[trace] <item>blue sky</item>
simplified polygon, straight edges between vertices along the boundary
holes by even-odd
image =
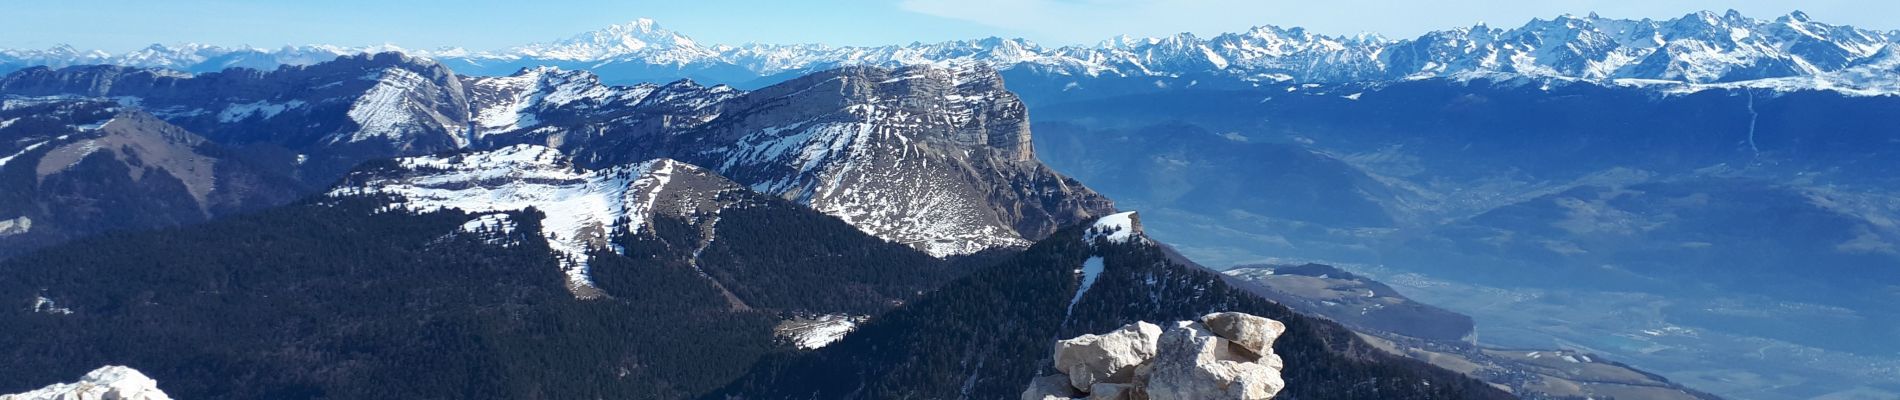
[[[0,30],[0,48],[42,48],[61,43],[120,52],[149,44],[193,42],[270,47],[292,44],[364,45],[390,43],[410,48],[453,46],[484,50],[555,39],[644,16],[705,43],[821,43],[871,45],[1000,36],[1026,38],[1047,45],[1094,43],[1119,33],[1153,36],[1184,32],[1209,35],[1261,25],[1302,26],[1323,33],[1375,32],[1397,37],[1483,21],[1502,26],[1516,26],[1532,18],[1596,11],[1608,17],[1671,18],[1699,9],[1737,9],[1761,19],[1781,15],[1798,8],[1821,21],[1881,29],[1900,29],[1900,1],[1882,0],[1615,0],[1438,0],[1434,1],[1336,0],[677,0],[669,1],[387,0],[0,0],[8,15]]]

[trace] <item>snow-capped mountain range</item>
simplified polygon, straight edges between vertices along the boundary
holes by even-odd
[[[1000,72],[984,66],[835,69],[749,91],[682,80],[662,85],[608,86],[594,73],[541,66],[500,77],[460,75],[431,59],[381,52],[267,72],[242,69],[192,75],[151,68],[96,66],[21,70],[0,78],[0,93],[21,101],[89,101],[137,110],[218,144],[245,148],[244,159],[312,186],[329,186],[363,161],[441,153],[512,149],[511,155],[452,169],[438,161],[410,160],[432,168],[529,179],[534,188],[493,187],[487,189],[530,196],[517,198],[480,193],[437,193],[426,180],[383,179],[398,187],[369,182],[359,186],[412,198],[403,207],[424,210],[453,207],[488,213],[572,203],[596,207],[556,216],[546,224],[551,242],[565,257],[574,286],[587,288],[585,255],[606,248],[605,234],[637,233],[639,228],[605,229],[629,213],[632,173],[615,169],[663,158],[701,166],[744,187],[830,214],[869,234],[943,257],[1002,247],[1020,247],[1074,221],[1113,209],[1108,200],[1039,163],[1030,144],[1026,105],[1003,86]],[[48,155],[38,148],[0,146],[0,151],[40,164]],[[478,195],[494,204],[448,204],[430,199]],[[526,156],[516,145],[534,145],[558,155]],[[448,180],[446,184],[461,189],[485,187]]]
[[[849,65],[891,66],[981,63],[995,68],[1079,77],[1201,77],[1259,82],[1356,83],[1430,78],[1525,77],[1648,85],[1660,82],[1691,85],[1752,83],[1758,86],[1891,92],[1898,33],[1816,22],[1800,11],[1771,19],[1750,18],[1734,11],[1722,13],[1704,11],[1669,20],[1638,20],[1566,15],[1507,29],[1483,25],[1430,32],[1415,38],[1395,39],[1369,34],[1350,36],[1317,34],[1304,29],[1266,26],[1204,39],[1188,33],[1156,38],[1117,37],[1094,45],[1045,47],[1026,40],[999,38],[863,47],[810,44],[702,44],[645,18],[564,39],[492,51],[470,51],[465,49],[403,50],[387,45],[369,47],[301,46],[276,49],[232,48],[193,44],[173,46],[157,45],[123,54],[78,50],[67,45],[45,50],[0,50],[0,69],[91,64],[111,64],[206,72],[227,68],[309,64],[348,54],[402,50],[407,54],[432,57],[465,75],[506,75],[524,67],[547,65],[595,71],[610,82],[625,83],[688,77],[711,82],[758,86],[794,75]]]

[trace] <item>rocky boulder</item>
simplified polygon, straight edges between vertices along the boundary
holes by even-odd
[[[1132,384],[1102,383],[1098,383],[1091,386],[1086,398],[1089,400],[1135,400],[1140,398],[1135,394],[1138,392],[1136,387]]]
[[[1128,383],[1132,381],[1136,366],[1156,355],[1157,343],[1163,332],[1159,326],[1145,322],[1138,322],[1109,333],[1100,335],[1090,334],[1057,342],[1054,353],[1055,368],[1068,376],[1073,388],[1088,392],[1097,382],[1116,383]]]
[[[1163,350],[1151,363],[1145,388],[1149,399],[1158,400],[1231,399],[1270,399],[1284,386],[1278,369],[1260,361],[1261,357],[1234,343],[1231,339],[1217,335],[1202,323],[1181,322],[1177,327],[1169,330],[1163,336],[1160,345]]]
[[[122,366],[106,366],[90,372],[74,383],[57,383],[37,390],[14,394],[0,394],[0,400],[170,400],[169,396],[157,388],[157,382],[134,369]]]
[[[1057,374],[1043,376],[1032,379],[1030,385],[1021,396],[1021,400],[1063,400],[1072,399],[1085,394],[1071,386],[1069,378],[1063,375]]]
[[[1285,325],[1278,321],[1243,313],[1233,312],[1223,312],[1206,315],[1202,317],[1203,324],[1216,335],[1230,340],[1241,347],[1256,354],[1264,355],[1272,353],[1271,344],[1286,331]]]
[[[1241,313],[1213,313],[1192,321],[1179,321],[1164,331],[1154,324],[1138,322],[1109,333],[1084,335],[1071,339],[1058,341],[1053,359],[1056,373],[1035,378],[1023,394],[1023,400],[1080,399],[1102,400],[1115,399],[1187,400],[1192,399],[1270,399],[1285,387],[1280,375],[1284,361],[1272,352],[1272,344],[1286,329],[1279,321]]]

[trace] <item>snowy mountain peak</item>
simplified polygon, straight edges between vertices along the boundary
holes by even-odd
[[[698,76],[730,83],[851,66],[895,67],[924,64],[982,63],[998,69],[1029,68],[1054,75],[1138,77],[1200,75],[1226,76],[1245,81],[1289,81],[1309,83],[1356,83],[1435,78],[1520,77],[1617,83],[1621,81],[1665,81],[1694,86],[1746,81],[1784,79],[1764,84],[1779,88],[1796,84],[1787,78],[1810,78],[1804,88],[1879,92],[1897,85],[1891,71],[1856,69],[1865,59],[1893,43],[1900,34],[1821,23],[1798,11],[1769,20],[1754,19],[1732,10],[1697,12],[1666,20],[1604,18],[1594,13],[1533,20],[1514,29],[1484,24],[1430,32],[1411,39],[1392,40],[1375,35],[1331,36],[1311,33],[1303,29],[1267,26],[1206,38],[1185,34],[1148,38],[1117,36],[1093,46],[1042,47],[1021,39],[988,39],[871,47],[752,44],[738,46],[704,45],[644,18],[559,40],[492,52],[443,51],[407,53],[432,56],[481,74],[506,74],[523,65],[554,64],[638,75],[608,76],[607,80],[624,82]],[[277,64],[310,64],[345,54],[397,50],[394,46],[373,47],[300,46],[271,51],[192,46],[151,48],[117,56],[65,46],[46,50],[0,51],[0,69],[101,63],[170,68],[202,73],[237,66],[267,69]]]
[[[643,52],[654,53],[676,52],[684,56],[699,56],[712,54],[711,50],[702,48],[692,39],[661,27],[652,19],[640,18],[627,23],[611,25],[599,30],[584,33],[551,43],[532,44],[514,49],[509,53],[526,58],[542,58],[556,60],[579,61],[601,60]]]
[[[101,399],[124,400],[171,400],[168,396],[157,387],[157,382],[136,370],[123,366],[105,366],[87,373],[79,381],[71,383],[58,383],[28,392],[14,394],[0,395],[0,400],[86,400]]]
[[[428,212],[453,208],[482,216],[535,209],[543,214],[540,234],[558,255],[570,288],[579,298],[601,297],[588,272],[590,253],[598,251],[624,252],[614,242],[619,235],[642,234],[657,216],[692,218],[715,214],[734,201],[718,194],[743,188],[702,168],[668,158],[598,170],[579,168],[559,150],[543,146],[522,144],[481,152],[402,158],[384,166],[367,168],[351,174],[329,196],[394,196],[390,208],[410,212]]]

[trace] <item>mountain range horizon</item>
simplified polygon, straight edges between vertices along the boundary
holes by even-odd
[[[184,398],[599,398],[676,399],[1131,398],[1344,400],[1641,398],[1663,400],[1900,398],[1900,259],[1900,129],[1900,31],[1822,22],[1800,10],[1759,19],[1732,9],[1632,20],[1581,12],[1497,27],[1483,22],[1400,37],[1263,25],[1220,34],[1117,35],[1092,44],[1050,46],[1002,37],[879,45],[714,43],[639,18],[552,40],[484,50],[314,44],[264,48],[162,43],[120,53],[65,46],[0,52],[0,355],[0,391],[36,400],[102,384]],[[363,26],[357,37],[397,37],[431,25]],[[994,2],[992,13],[1048,15]],[[1113,24],[1147,33],[1177,24]],[[1448,7],[1438,17],[1496,15]],[[89,37],[52,28],[35,37]],[[1160,4],[1127,2],[1123,15]]]
[[[985,64],[1000,70],[1057,77],[1115,77],[1140,79],[1115,85],[1150,84],[1159,87],[1247,88],[1266,83],[1374,84],[1433,78],[1511,80],[1579,81],[1657,88],[1667,92],[1691,92],[1710,88],[1837,91],[1862,95],[1900,93],[1900,82],[1887,73],[1900,63],[1900,31],[1882,31],[1816,22],[1799,10],[1770,20],[1751,18],[1733,10],[1722,13],[1702,11],[1669,20],[1638,20],[1566,15],[1547,20],[1538,18],[1510,30],[1483,25],[1431,32],[1415,38],[1391,39],[1376,35],[1332,36],[1270,25],[1204,38],[1191,34],[1144,38],[1121,36],[1090,46],[1045,47],[1026,40],[996,38],[864,47],[823,45],[703,44],[645,18],[565,38],[481,53],[465,49],[409,50],[392,45],[353,48],[329,45],[289,46],[276,49],[232,48],[204,45],[154,46],[120,55],[65,46],[47,50],[0,50],[0,70],[103,64],[202,73],[238,67],[270,71],[282,65],[306,65],[352,54],[395,52],[436,60],[462,74],[485,76],[509,75],[529,67],[549,66],[592,71],[611,84],[628,84],[689,79],[750,89],[821,70],[850,66],[900,67],[914,65]],[[1073,81],[1046,90],[1094,89]]]
[[[263,45],[247,43],[229,44],[216,44],[194,40],[150,43],[142,47],[121,49],[116,51],[61,42],[44,48],[23,47],[0,47],[0,51],[56,50],[108,55],[125,54],[154,49],[221,48],[236,50],[275,50],[289,48],[316,48],[369,51],[398,51],[421,55],[436,53],[462,54],[496,53],[532,45],[578,39],[594,33],[637,28],[674,34],[657,18],[637,16],[624,23],[609,24],[600,28],[545,42],[530,42],[512,47],[475,51],[469,46],[454,45],[409,47],[393,42],[351,45],[316,42]],[[977,35],[962,40],[890,42],[879,45],[835,45],[819,41],[787,42],[746,41],[726,43],[711,43],[715,46],[743,47],[748,46],[790,46],[813,45],[844,47],[880,47],[931,44],[985,40],[1006,40],[1034,43],[1038,42],[1018,35]],[[1533,17],[1527,24],[1550,20],[1574,19],[1609,19],[1635,21],[1663,21],[1709,15],[1746,15],[1741,11],[1733,9],[1720,10],[1708,9],[1673,17],[1605,17],[1594,11],[1583,13],[1561,13],[1547,17]],[[1195,34],[1184,31],[1173,35],[1155,36],[1143,36],[1119,34],[1093,41],[1058,44],[1052,47],[1105,47],[1114,42],[1125,39],[1150,39]],[[1315,35],[1334,38],[1348,38],[1368,41],[1391,40],[1401,36],[1370,30],[1356,32],[1316,32]],[[1297,24],[1264,23],[1250,26],[1247,30],[1223,32],[1236,33],[1260,29],[1273,29],[1308,32],[1314,30]],[[1475,21],[1468,25],[1453,25],[1430,31],[1435,32],[1464,29],[1501,27],[1490,21]],[[1806,12],[1796,9],[1773,17],[1811,20]],[[1885,30],[1900,31],[1900,26]]]

